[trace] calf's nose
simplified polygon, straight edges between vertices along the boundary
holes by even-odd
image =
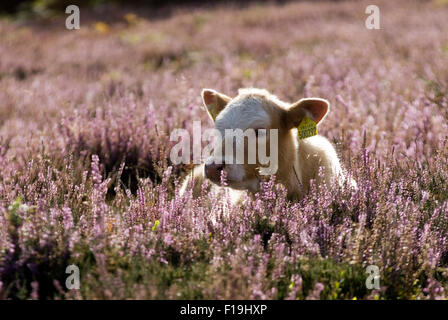
[[[221,178],[221,173],[224,168],[224,164],[208,163],[206,163],[204,167],[205,176],[209,179],[215,182],[220,182]]]

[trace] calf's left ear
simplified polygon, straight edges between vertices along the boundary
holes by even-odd
[[[307,116],[311,118],[317,124],[322,121],[328,112],[330,107],[329,101],[319,98],[306,98],[302,99],[290,106],[285,115],[286,126],[290,129],[298,126],[304,117]]]
[[[201,94],[204,106],[205,106],[209,115],[212,119],[215,122],[216,118],[220,112],[224,109],[226,105],[230,102],[231,98],[223,94],[211,89],[203,89]]]

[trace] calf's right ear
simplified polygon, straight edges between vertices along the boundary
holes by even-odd
[[[328,101],[324,99],[318,98],[306,98],[300,100],[292,105],[290,107],[287,111],[284,118],[288,129],[298,127],[303,118],[306,116],[310,117],[317,124],[324,118],[329,111],[330,105]]]
[[[201,94],[204,106],[205,106],[209,115],[212,119],[215,122],[216,118],[220,112],[224,109],[226,105],[230,102],[231,98],[223,94],[211,89],[203,89]]]

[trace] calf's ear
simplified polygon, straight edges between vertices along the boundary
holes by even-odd
[[[220,112],[224,109],[226,105],[230,102],[231,98],[223,94],[211,89],[203,89],[201,94],[204,106],[205,106],[209,115],[212,119],[215,122],[216,118]]]
[[[298,127],[303,118],[306,116],[310,117],[317,124],[323,120],[323,119],[329,111],[330,105],[328,101],[324,99],[318,98],[305,98],[291,105],[289,109],[287,110],[284,118],[288,129]]]

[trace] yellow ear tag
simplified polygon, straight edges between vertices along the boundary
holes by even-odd
[[[318,134],[317,129],[317,125],[312,119],[307,116],[305,116],[300,123],[297,129],[298,129],[298,135],[299,139],[303,139],[314,136]]]

